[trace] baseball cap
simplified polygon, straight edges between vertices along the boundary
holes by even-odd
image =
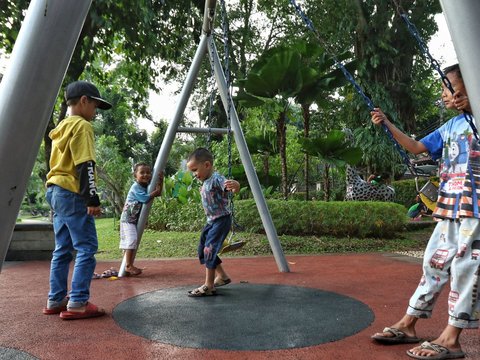
[[[103,110],[109,110],[112,106],[110,103],[102,99],[99,91],[96,86],[86,81],[76,81],[71,83],[66,87],[65,94],[65,98],[67,101],[74,98],[78,98],[84,95],[95,100],[99,101],[98,109],[99,108]]]

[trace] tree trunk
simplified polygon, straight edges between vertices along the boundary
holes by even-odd
[[[286,153],[286,110],[283,110],[279,115],[276,125],[276,129],[278,142],[279,152],[281,160],[281,173],[282,191],[284,199],[287,200],[289,191],[288,188],[287,160]]]
[[[98,166],[97,165],[96,170],[98,175],[105,183],[107,187],[111,192],[114,196],[107,194],[107,198],[114,209],[116,215],[120,215],[123,209],[124,204],[123,199],[123,195],[120,189],[115,185],[115,181],[109,177],[107,173],[104,171],[102,167]]]
[[[330,198],[330,183],[329,172],[330,166],[327,164],[325,164],[324,167],[324,201],[326,201],[328,202]]]
[[[309,107],[310,109],[310,104],[302,104],[302,111],[304,126],[304,136],[305,138],[309,138],[310,119],[310,114]],[[305,192],[305,200],[309,201],[309,156],[306,152],[304,155],[304,172]]]
[[[269,156],[268,152],[267,152],[262,155],[263,167],[264,179],[265,177],[264,184],[265,182],[265,187],[268,187],[269,185]]]

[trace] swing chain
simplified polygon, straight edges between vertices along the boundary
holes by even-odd
[[[454,91],[452,85],[450,81],[443,72],[440,65],[436,59],[430,53],[427,45],[420,35],[420,34],[417,28],[410,20],[406,13],[399,4],[396,0],[392,0],[395,6],[395,9],[406,25],[408,30],[415,39],[422,53],[430,62],[432,67],[440,76],[443,83],[447,88],[453,95]]]
[[[226,81],[227,93],[227,127],[228,131],[227,135],[228,145],[228,173],[227,178],[230,179],[232,178],[232,142],[231,119],[232,100],[231,93],[230,71],[229,64],[229,54],[228,35],[229,37],[228,28],[227,17],[225,1],[221,0],[222,27],[223,33],[224,57],[224,73]],[[228,196],[233,223],[235,223],[234,211],[235,211],[234,207],[233,196],[232,192],[228,192]]]
[[[322,38],[319,33],[315,28],[312,22],[297,3],[295,0],[290,0],[290,2],[294,7],[299,15],[302,19],[308,28],[310,30],[314,33],[316,37],[321,44],[327,51],[334,61],[336,65],[342,72],[347,79],[354,87],[357,92],[363,99],[365,103],[370,111],[374,111],[375,107],[371,99],[366,95],[362,89],[355,80],[351,74],[332,52],[331,52],[327,43]],[[399,153],[406,165],[413,174],[417,174],[416,173],[415,169],[410,160],[410,159],[403,149],[394,138],[391,132],[385,124],[381,124],[383,128]]]
[[[366,95],[362,89],[355,80],[351,74],[345,67],[338,59],[331,50],[327,42],[323,40],[319,32],[317,31],[312,22],[301,8],[296,2],[295,0],[289,0],[296,10],[298,14],[302,19],[310,31],[311,30],[313,32],[317,39],[321,44],[327,51],[329,55],[334,61],[336,65],[342,72],[347,79],[354,87],[357,92],[361,96],[371,112],[375,107],[371,99]]]
[[[212,134],[211,129],[213,121],[213,111],[214,101],[216,90],[216,85],[214,70],[213,56],[210,56],[211,72],[210,83],[208,86],[212,89],[210,90],[209,103],[209,107],[208,116],[206,124],[208,128],[207,141],[207,149],[211,149],[211,140]],[[213,36],[213,32],[212,31],[211,36]]]
[[[453,96],[454,92],[455,92],[451,83],[447,76],[443,72],[438,62],[430,53],[427,45],[420,35],[418,30],[415,25],[411,22],[406,13],[401,7],[396,0],[392,0],[395,6],[397,12],[402,19],[405,23],[409,31],[416,40],[419,47],[422,53],[430,62],[431,67],[438,73],[444,86],[450,91]],[[474,135],[477,140],[479,139],[478,131],[474,123],[472,115],[468,112],[464,111],[464,115],[466,120],[469,124],[472,129]]]

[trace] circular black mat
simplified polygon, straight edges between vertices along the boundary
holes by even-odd
[[[195,287],[169,288],[143,294],[129,299],[119,304],[113,311],[113,318],[124,329],[132,333],[145,338],[182,347],[231,350],[268,350],[304,347],[335,341],[357,333],[371,324],[374,318],[373,313],[367,305],[352,298],[330,292],[315,289],[291,286],[274,285],[233,284],[217,289],[218,295],[198,298],[187,297],[185,293]]]
[[[20,350],[14,349],[12,348],[0,347],[0,359],[19,360],[37,360],[39,359],[27,353]]]

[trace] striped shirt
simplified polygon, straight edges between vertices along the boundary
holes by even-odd
[[[474,137],[471,128],[462,113],[447,122],[438,129],[425,137],[421,141],[427,148],[433,159],[441,158],[440,169],[440,181],[439,194],[433,216],[444,219],[457,219],[463,217],[480,218],[479,213],[480,163],[480,146]]]

